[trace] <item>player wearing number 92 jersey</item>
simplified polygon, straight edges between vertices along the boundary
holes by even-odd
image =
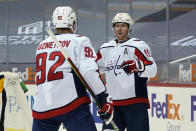
[[[39,119],[45,119],[67,113],[73,110],[79,106],[85,103],[90,103],[90,100],[88,96],[85,88],[79,79],[76,74],[72,69],[69,63],[68,63],[51,38],[52,37],[48,37],[48,38],[40,43],[37,48],[36,55],[36,82],[38,89],[38,94],[37,94],[33,108],[33,117]],[[100,93],[105,91],[105,87],[98,82],[97,88],[92,82],[97,82],[96,78],[90,82],[86,77],[86,74],[91,71],[95,71],[99,69],[98,68],[95,61],[96,57],[96,54],[92,46],[90,41],[87,37],[74,34],[59,34],[61,35],[56,35],[57,39],[62,45],[68,54],[74,64],[90,85],[94,85],[92,89],[95,94],[96,95]]]
[[[32,131],[58,131],[61,124],[65,127],[67,131],[76,131],[80,130],[85,131],[97,131],[96,126],[89,108],[90,99],[87,94],[86,89],[82,83],[84,78],[94,99],[96,96],[96,102],[99,103],[99,110],[100,118],[106,120],[109,124],[112,119],[113,108],[110,97],[106,91],[104,85],[101,80],[97,71],[98,67],[95,61],[96,59],[96,55],[89,38],[75,34],[77,29],[77,19],[75,11],[69,6],[62,6],[55,9],[52,16],[52,21],[55,27],[57,33],[56,38],[62,46],[67,55],[70,63],[65,58],[51,37],[48,37],[37,46],[36,55],[36,81],[38,92],[35,99],[33,107],[33,122]],[[77,75],[82,76],[82,80],[81,81]],[[70,68],[74,66],[74,70]]]

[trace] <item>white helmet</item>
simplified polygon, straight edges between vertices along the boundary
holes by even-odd
[[[52,18],[52,21],[56,29],[57,28],[69,28],[75,33],[77,29],[76,30],[77,26],[77,21],[76,14],[73,9],[69,6],[66,6],[62,7],[58,7],[54,10]],[[73,23],[75,22],[75,27],[73,27]]]
[[[131,17],[128,13],[117,13],[112,20],[113,27],[115,23],[122,23],[120,22],[125,23],[127,23],[129,26],[129,30],[131,30],[131,28],[133,25],[133,21]]]

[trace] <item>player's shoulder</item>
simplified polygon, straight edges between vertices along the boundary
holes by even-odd
[[[130,42],[131,43],[136,47],[139,48],[149,48],[148,44],[144,41],[137,38],[132,38],[129,40]]]
[[[110,40],[109,42],[102,44],[103,45],[99,48],[104,48],[115,47],[116,43],[115,38],[114,40]]]
[[[90,41],[89,37],[79,34],[73,34],[73,37],[80,40],[89,40]]]
[[[77,45],[80,45],[91,44],[91,43],[90,39],[86,36],[78,34],[68,34],[66,38],[70,39],[71,41]]]

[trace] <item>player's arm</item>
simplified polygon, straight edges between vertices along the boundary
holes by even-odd
[[[106,91],[106,89],[104,85],[99,76],[99,73],[97,72],[98,68],[97,63],[95,62],[97,57],[93,47],[92,46],[90,41],[88,38],[83,41],[83,42],[80,43],[86,43],[81,45],[80,46],[80,55],[77,56],[80,56],[79,63],[79,70],[84,77],[84,78],[87,82],[92,90],[96,96],[101,105],[102,108],[99,111],[100,117],[104,120],[108,121],[110,123],[111,119],[112,121],[113,113],[113,108],[111,100],[110,102],[110,97]]]
[[[98,71],[100,75],[100,77],[104,84],[105,86],[106,82],[105,71],[104,60],[102,56],[103,56],[103,50],[99,49],[99,51],[98,51],[96,60],[99,70]]]
[[[144,61],[145,62],[141,61],[144,63],[144,68],[145,66],[143,73],[142,71],[140,76],[142,77],[146,77],[150,78],[151,77],[155,77],[155,76],[157,73],[157,66],[152,56],[150,55],[151,56],[146,56],[147,61],[151,61],[151,63],[146,62]],[[150,48],[149,51],[150,53]]]
[[[144,70],[141,72],[140,77],[154,77],[156,75],[157,71],[157,66],[152,56],[151,51],[149,47],[146,43],[143,43],[144,46],[140,46],[142,47],[137,50],[135,50],[135,54],[140,61],[144,64]]]
[[[135,53],[134,51],[135,58],[131,60],[126,61],[123,63],[122,63],[121,67],[127,74],[131,74],[137,72],[138,72],[139,76],[142,77],[154,77],[156,75],[157,71],[157,67],[155,62],[152,56],[151,55],[151,51],[147,44],[146,43],[142,43],[142,46],[140,46],[137,48],[135,48]]]

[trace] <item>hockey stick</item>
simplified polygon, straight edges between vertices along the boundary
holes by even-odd
[[[56,37],[50,29],[48,30],[47,31],[49,35],[53,40],[55,44],[56,44],[58,48],[66,59],[70,65],[71,67],[77,75],[78,77],[86,88],[92,97],[99,109],[101,109],[101,105],[97,99],[96,96],[91,89],[83,77],[80,73],[79,71],[70,58],[64,49],[56,38]],[[119,131],[118,127],[116,125],[112,119],[111,123],[115,131]]]

